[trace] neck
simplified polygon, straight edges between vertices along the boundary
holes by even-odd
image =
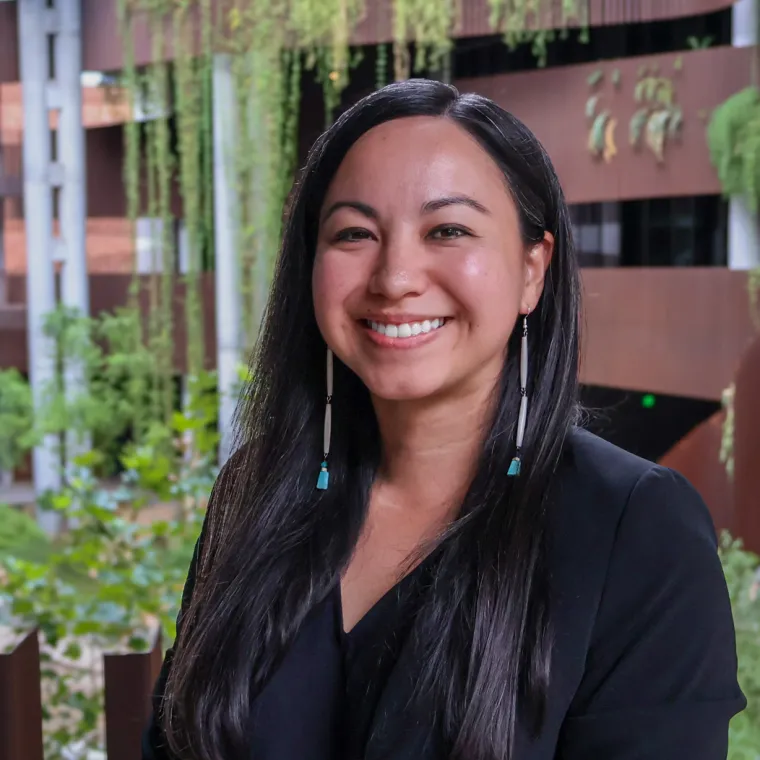
[[[480,389],[455,398],[444,400],[428,400],[403,402],[373,399],[383,446],[383,461],[378,475],[377,486],[395,504],[420,510],[448,510],[458,508],[474,476],[492,406],[492,395],[489,389]]]

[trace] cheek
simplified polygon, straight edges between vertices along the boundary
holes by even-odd
[[[344,305],[355,285],[351,267],[342,266],[338,257],[328,252],[322,253],[318,252],[315,260],[312,277],[312,286],[315,315],[321,330],[329,332],[344,310]]]
[[[503,252],[489,252],[479,251],[465,255],[453,273],[452,286],[459,295],[458,299],[469,313],[469,317],[476,325],[484,322],[493,327],[511,324],[518,310],[521,287],[521,272],[517,263],[511,261],[509,255]]]

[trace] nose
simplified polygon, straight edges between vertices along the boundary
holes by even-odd
[[[382,297],[390,301],[400,301],[406,297],[420,295],[425,291],[428,281],[425,264],[425,259],[421,244],[409,237],[398,236],[394,239],[389,239],[380,247],[369,285],[370,292],[374,295]]]

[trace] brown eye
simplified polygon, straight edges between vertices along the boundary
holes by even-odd
[[[337,242],[356,242],[363,240],[372,239],[372,233],[363,228],[349,228],[342,230],[334,237]]]
[[[471,235],[467,230],[457,226],[448,225],[446,226],[442,226],[435,229],[430,233],[430,237],[437,240],[452,240]]]

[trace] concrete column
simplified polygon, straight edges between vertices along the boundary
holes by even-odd
[[[60,97],[60,106],[58,124],[58,155],[62,170],[62,183],[60,191],[60,220],[61,246],[65,257],[62,263],[61,278],[61,300],[64,305],[74,308],[82,315],[89,315],[89,288],[86,252],[86,176],[85,137],[82,118],[82,83],[81,0],[56,0],[58,15],[58,31],[55,41],[55,74]],[[67,394],[71,398],[85,391],[86,369],[69,357],[64,357],[64,382]],[[68,432],[66,450],[68,460],[90,448],[89,436]]]
[[[219,431],[220,435],[219,462],[222,466],[231,454],[234,441],[233,420],[237,403],[238,369],[244,360],[244,335],[239,273],[238,243],[240,234],[240,202],[235,168],[233,162],[237,123],[234,79],[229,55],[218,54],[213,59],[213,150],[214,172],[215,271],[218,388],[219,392]]]
[[[27,259],[27,328],[29,352],[29,374],[35,405],[41,406],[46,389],[56,380],[55,343],[43,334],[44,317],[55,308],[56,302],[53,263],[51,167],[51,147],[48,104],[49,84],[46,26],[49,13],[44,0],[24,0],[17,4],[18,18],[20,70],[23,100],[24,133],[23,139],[24,199]],[[61,484],[61,460],[59,442],[55,436],[48,436],[33,451],[34,485],[37,496],[49,489],[59,489]],[[45,529],[54,532],[61,526],[57,514],[39,513],[39,521]]]
[[[750,210],[745,199],[740,197],[733,197],[729,202],[728,237],[728,265],[729,269],[746,270],[760,267],[760,228],[758,224],[758,216]],[[737,47],[753,46],[758,43],[758,10],[756,0],[738,0],[732,7],[732,44]]]

